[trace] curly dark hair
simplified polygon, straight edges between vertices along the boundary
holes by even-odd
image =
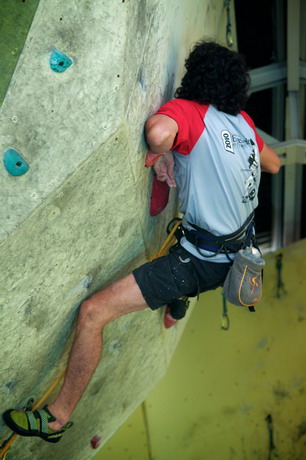
[[[175,97],[189,100],[193,100],[203,104],[213,104],[220,111],[235,115],[244,108],[246,102],[250,79],[249,78],[248,71],[243,56],[212,41],[204,41],[197,42],[185,62],[185,66],[187,71],[182,80],[181,85],[175,92]]]

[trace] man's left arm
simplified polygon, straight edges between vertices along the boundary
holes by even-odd
[[[279,171],[281,164],[280,159],[274,150],[270,147],[265,144],[264,145],[260,153],[260,160],[261,168],[263,172],[267,172],[273,174],[277,174]]]

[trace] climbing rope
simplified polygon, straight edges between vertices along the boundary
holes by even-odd
[[[182,222],[183,221],[179,219],[172,228],[168,236],[158,252],[149,260],[151,261],[166,254],[170,248],[170,247],[174,245],[176,241],[175,232],[179,226]]]
[[[33,405],[33,400],[29,400],[27,405],[25,409],[34,411],[43,405],[48,397],[52,392],[58,385],[64,377],[66,373],[66,368],[55,380],[52,384],[40,399],[39,399],[35,405]],[[176,243],[175,232],[178,227],[181,223],[181,220],[177,220],[176,224],[174,225],[166,239],[160,249],[149,261],[151,261],[166,254],[172,245]],[[0,446],[0,458],[5,460],[7,453],[11,446],[18,436],[16,433],[11,433],[2,443]]]

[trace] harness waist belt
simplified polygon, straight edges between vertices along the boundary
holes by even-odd
[[[222,236],[217,236],[207,230],[203,229],[192,223],[188,222],[194,229],[189,230],[183,227],[183,233],[187,240],[197,248],[216,253],[235,253],[241,249],[242,247],[251,243],[253,234],[253,227],[254,211],[247,219],[243,225],[236,231],[230,234]],[[214,257],[217,254],[213,254]]]

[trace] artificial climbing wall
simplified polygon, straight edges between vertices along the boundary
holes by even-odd
[[[165,235],[165,223],[176,214],[176,197],[172,195],[167,209],[160,217],[150,218],[148,211],[152,173],[144,168],[145,143],[143,137],[144,121],[165,101],[170,99],[183,74],[183,63],[192,43],[204,36],[225,40],[226,13],[223,0],[94,0],[78,2],[68,0],[12,1],[1,3],[1,13],[4,18],[2,32],[4,70],[0,89],[3,99],[0,116],[1,136],[0,194],[1,326],[0,346],[1,356],[0,408],[23,407],[30,398],[38,399],[65,367],[77,309],[81,301],[91,293],[123,275],[155,253]],[[184,324],[167,332],[163,328],[161,312],[144,311],[113,322],[105,330],[104,357],[73,418],[75,425],[58,446],[51,446],[38,440],[18,439],[6,458],[30,459],[91,459],[94,453],[89,441],[98,430],[104,443],[137,406],[142,402],[166,371]],[[0,425],[1,443],[7,434],[5,427]]]
[[[306,344],[306,277],[306,240],[302,240],[273,254],[266,256],[263,299],[256,308],[256,313],[228,304],[229,323],[224,322],[221,289],[202,294],[192,313],[166,376],[143,403],[99,452],[94,460],[269,460],[306,460],[306,414],[305,410],[306,376],[305,354]]]

